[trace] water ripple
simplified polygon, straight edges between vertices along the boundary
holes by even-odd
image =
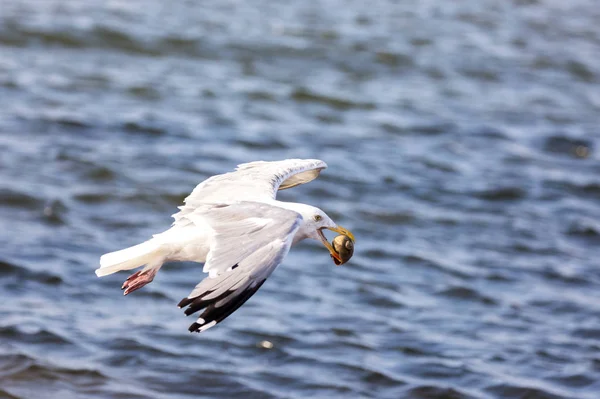
[[[0,289],[4,303],[0,331],[0,397],[170,398],[214,397],[241,398],[497,398],[504,397],[596,399],[600,366],[600,245],[600,163],[597,132],[600,103],[598,8],[593,0],[569,3],[529,1],[399,2],[326,1],[318,6],[301,2],[177,2],[167,6],[156,0],[96,2],[5,0],[0,19],[0,153]],[[323,158],[330,166],[315,182],[279,193],[281,199],[317,205],[357,236],[356,252],[350,263],[337,268],[318,243],[299,243],[253,298],[217,328],[198,336],[186,332],[189,322],[175,306],[202,278],[201,264],[166,264],[151,285],[124,298],[119,289],[126,272],[98,280],[93,272],[102,253],[140,242],[169,227],[172,214],[196,184],[211,175],[228,171],[241,162],[293,158]]]

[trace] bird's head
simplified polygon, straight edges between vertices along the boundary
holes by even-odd
[[[303,205],[301,209],[295,209],[303,216],[302,238],[311,238],[321,242],[328,249],[336,264],[340,264],[344,263],[340,256],[326,238],[323,232],[326,228],[327,229],[346,236],[353,242],[355,239],[353,234],[348,230],[338,225],[324,212],[320,208],[302,204]]]

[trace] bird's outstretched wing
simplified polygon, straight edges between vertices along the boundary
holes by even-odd
[[[289,188],[312,181],[317,178],[321,171],[327,167],[326,163],[320,160],[313,159],[303,160],[298,158],[272,162],[260,161],[238,165],[237,169],[232,172],[214,176],[197,185],[190,195],[185,200],[184,205],[179,207],[180,211],[173,215],[176,224],[184,216],[203,204],[212,203],[229,203],[237,201],[250,201],[263,202],[275,199],[277,191]]]
[[[296,212],[258,202],[238,202],[229,204],[202,204],[185,217],[189,222],[209,225],[214,232],[211,241],[211,247],[203,270],[210,275],[200,282],[190,294],[177,305],[184,309],[187,316],[204,309],[197,320],[188,328],[192,332],[201,332],[217,324],[235,311],[255,293],[288,252],[295,234],[299,227],[302,217]]]

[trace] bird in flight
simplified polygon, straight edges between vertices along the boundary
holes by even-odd
[[[203,272],[209,273],[178,305],[188,315],[204,310],[189,328],[189,332],[202,332],[222,321],[240,307],[255,293],[288,253],[291,246],[307,238],[318,240],[328,249],[336,265],[348,261],[338,253],[323,234],[325,228],[343,235],[353,245],[354,237],[351,232],[335,223],[320,208],[300,203],[285,202],[276,200],[277,191],[313,181],[327,165],[321,160],[290,159],[271,162],[259,161],[238,165],[235,171],[211,177],[199,184],[185,200],[178,213],[172,215],[175,220],[169,229],[140,244],[100,256],[100,267],[94,272],[100,277],[120,271],[146,266],[130,276],[121,287],[126,295],[150,283],[165,262],[188,261],[204,263]]]

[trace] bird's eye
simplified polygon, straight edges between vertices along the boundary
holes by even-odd
[[[315,222],[318,222],[322,220],[322,216],[318,215],[315,215],[314,218]]]

